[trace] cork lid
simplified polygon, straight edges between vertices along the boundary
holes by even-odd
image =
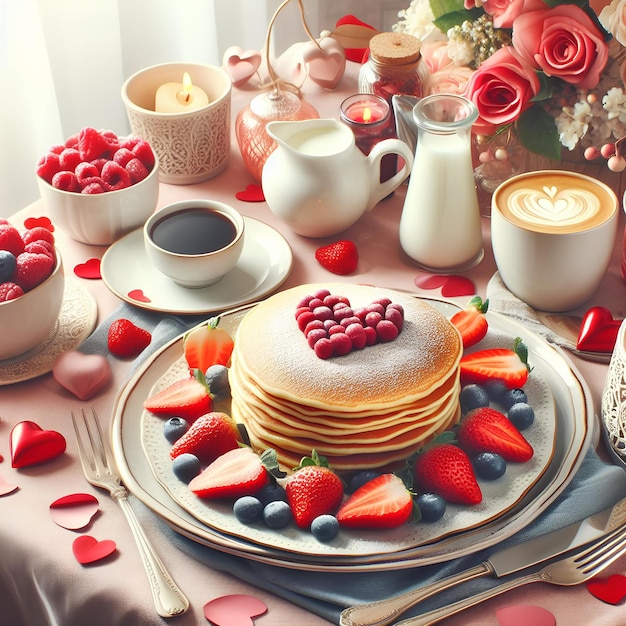
[[[419,59],[421,47],[421,43],[420,39],[406,33],[385,32],[378,34],[371,38],[369,45],[371,55],[376,61],[391,65],[403,65],[415,62]]]

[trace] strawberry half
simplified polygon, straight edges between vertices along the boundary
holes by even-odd
[[[509,389],[522,388],[527,381],[530,370],[527,361],[527,349],[521,338],[516,338],[513,350],[502,348],[487,349],[464,355],[460,362],[461,385],[474,383],[483,385],[490,381],[500,380]]]
[[[394,474],[383,474],[367,482],[350,496],[339,509],[336,516],[340,524],[345,527],[367,529],[385,529],[398,527],[408,521],[413,513],[413,500],[411,495],[400,478]]]
[[[246,495],[252,495],[261,489],[268,482],[268,472],[260,457],[249,448],[245,447],[238,447],[222,455],[205,468],[202,472],[191,480],[188,486],[193,493],[202,498],[236,498]]]
[[[351,240],[341,240],[332,244],[318,248],[315,252],[315,257],[322,267],[333,273],[340,275],[350,274],[356,270],[358,263],[358,251],[356,245]]]
[[[474,505],[482,502],[482,493],[476,479],[471,462],[467,454],[459,447],[450,443],[442,443],[425,449],[417,458],[414,465],[415,484],[422,493],[433,492],[444,498],[447,502],[465,505]]]
[[[226,330],[218,328],[220,317],[213,317],[204,325],[193,329],[185,335],[183,342],[184,355],[190,368],[197,368],[204,372],[211,366],[217,364],[228,366],[234,345],[233,339]]]
[[[464,348],[474,345],[484,338],[488,330],[488,322],[485,315],[488,309],[488,299],[483,302],[479,295],[470,300],[466,308],[454,314],[450,320],[453,325],[459,330]]]
[[[139,327],[125,317],[112,321],[108,331],[107,343],[109,351],[114,355],[120,358],[132,358],[139,355],[150,343],[152,338],[150,333],[146,330]]]
[[[481,452],[491,452],[496,453],[503,457],[506,461],[523,463],[529,461],[532,457],[535,451],[522,434],[504,414],[490,407],[481,407],[468,412],[459,427],[457,435],[459,443],[469,454],[477,454]]]
[[[145,400],[142,406],[147,410],[157,415],[174,416],[181,417],[191,422],[212,410],[213,399],[207,387],[203,374],[198,370],[194,370],[193,375],[188,378],[176,381]]]

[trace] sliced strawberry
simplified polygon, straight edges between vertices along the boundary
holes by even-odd
[[[488,300],[483,301],[478,295],[470,300],[466,308],[453,315],[450,321],[460,332],[464,348],[474,345],[484,338],[488,330],[488,322],[485,316],[488,308]]]
[[[150,344],[152,337],[150,332],[137,326],[131,321],[125,318],[120,318],[113,321],[109,327],[107,339],[108,350],[114,355],[120,358],[132,358],[137,356]]]
[[[197,368],[204,372],[212,365],[218,364],[227,366],[234,346],[233,339],[227,331],[218,327],[220,317],[214,317],[209,320],[207,324],[193,329],[185,335],[183,343],[184,354],[190,368]]]
[[[211,412],[201,416],[194,421],[189,428],[172,446],[169,456],[173,459],[184,453],[191,453],[204,463],[210,463],[223,454],[238,447],[240,439],[239,432],[235,423],[229,415],[219,412]]]
[[[467,454],[459,447],[451,443],[441,443],[428,448],[417,457],[414,467],[415,483],[422,493],[432,492],[442,496],[447,502],[465,505],[474,505],[482,502],[482,493],[476,479],[471,462]]]
[[[198,370],[194,370],[192,376],[176,381],[145,400],[143,404],[145,409],[157,415],[174,416],[181,417],[189,421],[195,421],[198,417],[211,411],[213,403],[212,397],[204,381],[204,375]]]
[[[514,350],[502,348],[487,349],[464,355],[461,359],[460,364],[461,384],[466,385],[471,383],[484,384],[490,381],[500,380],[508,389],[522,388],[527,380],[531,369],[528,365],[527,358],[527,348],[521,339],[517,338],[515,342]]]
[[[238,447],[220,456],[203,470],[199,475],[192,479],[188,488],[199,497],[208,498],[236,498],[246,495],[251,495],[259,491],[268,481],[268,472],[260,457],[249,448],[245,447]]]
[[[481,407],[468,412],[459,427],[457,435],[460,446],[472,455],[482,452],[494,452],[503,457],[506,461],[522,463],[529,461],[532,457],[535,451],[522,434],[504,414],[490,407]]]
[[[413,500],[411,495],[400,478],[394,474],[383,474],[367,482],[350,496],[340,508],[336,515],[337,519],[342,526],[352,528],[380,529],[397,527],[405,523],[411,518],[413,511]]]
[[[333,273],[340,275],[344,275],[349,274],[355,271],[358,265],[358,251],[356,245],[351,240],[341,240],[332,244],[318,248],[315,252],[315,258],[324,268]]]

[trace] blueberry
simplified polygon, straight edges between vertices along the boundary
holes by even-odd
[[[178,417],[172,417],[166,421],[163,427],[164,436],[170,444],[174,444],[190,427],[189,423],[185,419]]]
[[[10,252],[6,250],[0,250],[0,283],[9,281],[13,275],[16,265],[16,257]]]
[[[233,508],[233,512],[236,518],[242,523],[248,525],[254,524],[261,521],[263,518],[263,506],[260,500],[256,497],[249,495],[238,498],[234,503]]]
[[[287,501],[287,497],[285,489],[276,482],[269,482],[256,493],[256,496],[261,502],[265,506],[271,502],[276,501]]]
[[[464,413],[477,408],[490,406],[490,398],[488,392],[483,386],[476,384],[467,384],[462,390],[460,396],[461,407],[462,407]]]
[[[356,474],[350,479],[348,487],[348,493],[353,493],[359,488],[368,482],[378,477],[381,474],[372,470],[364,470]]]
[[[487,383],[485,387],[491,400],[495,402],[500,403],[503,397],[509,390],[503,382],[499,380],[492,380]]]
[[[482,452],[473,459],[473,464],[477,477],[486,480],[495,480],[503,476],[506,471],[506,462],[499,454],[490,452]]]
[[[318,516],[314,519],[311,525],[311,533],[317,540],[323,543],[331,541],[336,537],[339,531],[339,524],[335,516],[328,514]]]
[[[284,501],[278,500],[266,505],[263,510],[263,518],[267,526],[274,529],[280,529],[289,525],[293,517],[291,509],[288,503]]]
[[[172,469],[176,477],[184,483],[188,483],[196,476],[200,473],[201,468],[201,464],[199,460],[195,455],[188,453],[183,453],[173,459],[172,464]]]
[[[524,402],[518,402],[512,405],[508,411],[507,416],[516,428],[521,431],[526,429],[532,425],[534,421],[535,415],[533,408],[528,404]]]
[[[437,521],[444,515],[446,508],[446,504],[444,499],[440,495],[432,493],[425,493],[418,496],[417,495],[416,502],[420,512],[422,521],[430,523]]]
[[[504,394],[500,400],[500,403],[506,412],[515,404],[518,403],[527,403],[528,399],[526,393],[521,389],[511,389]]]
[[[230,388],[228,376],[228,369],[226,366],[219,364],[213,364],[206,370],[205,375],[206,381],[212,394],[222,397],[230,396]]]

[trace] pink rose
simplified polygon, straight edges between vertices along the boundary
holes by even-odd
[[[437,72],[449,65],[452,61],[448,55],[447,50],[448,43],[447,40],[438,40],[423,43],[420,51],[422,63],[426,66],[428,72],[433,73]]]
[[[497,28],[512,28],[515,19],[524,12],[532,11],[547,8],[547,5],[541,0],[484,0],[482,7],[487,14],[493,17],[494,26]]]
[[[592,88],[597,85],[608,60],[608,47],[600,30],[581,8],[567,4],[548,9],[532,11],[522,14],[514,21],[512,41],[513,45],[523,58],[547,75],[556,77],[581,88]]]
[[[449,65],[443,69],[428,75],[423,82],[424,95],[430,95],[436,93],[450,93],[462,95],[470,78],[474,72],[470,67],[464,66]]]
[[[502,47],[485,61],[480,66],[472,75],[466,87],[464,95],[474,103],[478,110],[479,116],[473,127],[475,133],[491,135],[501,126],[515,122],[523,111],[531,105],[531,99],[539,92],[540,84],[534,69],[520,57],[512,46]]]

